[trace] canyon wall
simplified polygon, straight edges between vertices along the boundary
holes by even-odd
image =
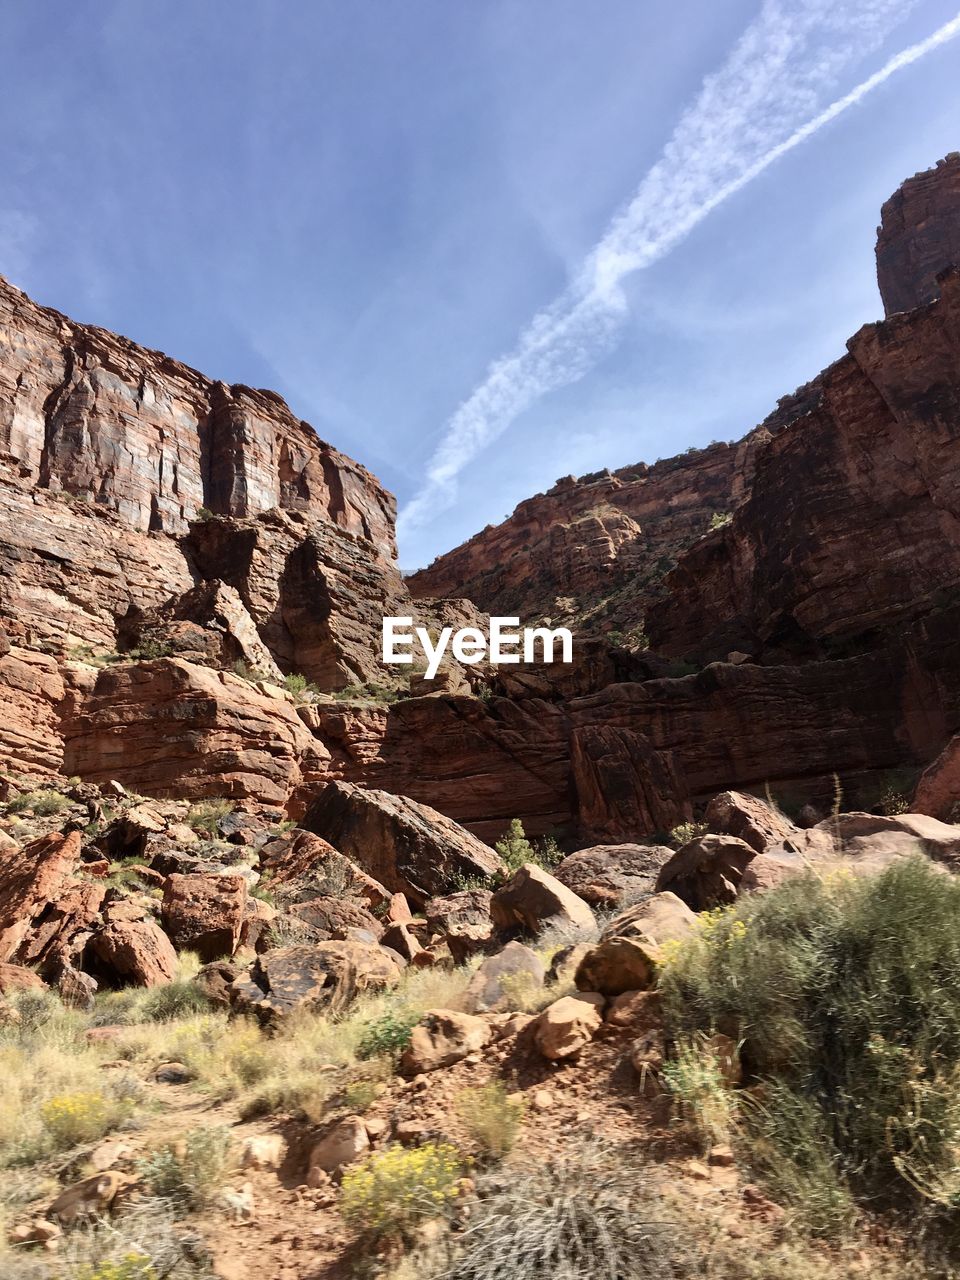
[[[426,802],[491,841],[518,815],[531,833],[560,832],[572,842],[638,840],[689,818],[724,787],[769,791],[792,810],[830,808],[838,776],[848,801],[869,807],[894,783],[904,788],[960,728],[960,277],[950,266],[952,217],[960,216],[955,159],[911,181],[886,207],[877,264],[891,315],[856,334],[837,363],[787,398],[738,444],[721,444],[658,463],[564,480],[405,582],[395,568],[393,500],[363,468],[321,441],[273,393],[223,386],[159,354],[45,310],[6,285],[0,292],[0,765],[15,778],[73,775],[158,796],[215,797],[298,818],[330,779],[379,788]],[[425,626],[476,624],[483,610],[577,627],[575,665],[461,669],[448,662],[432,685],[418,672],[385,670],[378,657],[383,614],[411,614]]]

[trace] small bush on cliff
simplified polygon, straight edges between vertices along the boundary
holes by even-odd
[[[33,812],[37,816],[52,816],[63,812],[70,808],[72,802],[59,792],[51,788],[45,788],[21,794],[10,801],[7,806],[8,813],[22,813],[28,810]]]
[[[692,840],[697,839],[707,833],[708,827],[706,823],[689,821],[677,825],[669,832],[671,841],[677,849]]]
[[[809,1184],[831,1171],[831,1199],[847,1182],[855,1194],[890,1204],[925,1203],[953,1209],[960,1197],[960,881],[939,874],[923,860],[896,864],[874,878],[800,876],[767,894],[744,899],[675,951],[660,980],[668,1027],[676,1037],[716,1028],[743,1041],[742,1057],[749,1074],[768,1081],[768,1100],[744,1117],[754,1162]]]
[[[186,822],[194,831],[203,833],[211,837],[216,837],[220,820],[233,812],[234,805],[227,799],[210,799],[196,803],[188,812]]]
[[[534,843],[527,839],[521,820],[513,818],[502,840],[496,842],[495,849],[505,865],[508,874],[512,874],[526,863],[533,863],[548,870],[562,860],[563,855],[552,837],[546,837]]]

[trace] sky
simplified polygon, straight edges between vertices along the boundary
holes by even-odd
[[[842,353],[846,338],[880,315],[873,251],[880,206],[904,179],[960,145],[960,0],[578,0],[202,0],[0,0],[5,93],[0,98],[0,272],[44,304],[165,351],[218,379],[275,389],[325,438],[369,467],[399,498],[401,566],[420,567],[563,476],[647,461],[746,433],[786,395]]]

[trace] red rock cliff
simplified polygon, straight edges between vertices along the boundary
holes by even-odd
[[[887,316],[919,307],[933,301],[939,294],[937,279],[940,272],[952,265],[960,266],[960,153],[954,152],[939,162],[935,168],[918,174],[906,181],[882,208],[876,248],[878,281]]]
[[[32,487],[72,495],[118,513],[133,529],[181,533],[202,507],[216,514],[244,517],[275,508],[321,517],[372,542],[385,558],[394,558],[394,499],[367,470],[319,439],[311,427],[294,416],[280,395],[212,381],[181,363],[101,329],[77,323],[35,302],[0,277],[0,452]]]

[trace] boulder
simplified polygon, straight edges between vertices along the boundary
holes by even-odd
[[[534,934],[539,933],[548,924],[568,925],[575,929],[592,930],[596,924],[592,910],[586,903],[547,871],[533,863],[525,863],[507,883],[493,894],[490,907],[492,921],[501,929],[520,927]]]
[[[211,1004],[226,1008],[230,1008],[231,998],[231,986],[245,971],[243,965],[233,962],[219,960],[204,965],[198,972],[195,979],[195,984]]]
[[[346,898],[325,895],[295,904],[289,908],[289,913],[307,924],[318,941],[345,938],[351,930],[361,929],[367,932],[374,941],[379,941],[383,932],[383,927],[377,918],[361,904]]]
[[[493,1033],[490,1024],[483,1019],[463,1012],[442,1009],[428,1012],[412,1031],[409,1043],[401,1056],[400,1069],[404,1075],[411,1076],[451,1065],[483,1047],[491,1040]]]
[[[492,894],[490,890],[477,888],[429,899],[424,906],[424,913],[429,931],[444,938],[456,963],[464,963],[471,955],[489,950],[493,937],[493,923],[491,919],[491,905]]]
[[[521,1007],[525,998],[543,987],[545,978],[545,967],[539,956],[530,948],[513,940],[500,952],[485,959],[472,976],[462,1000],[464,1011],[475,1014],[483,1012]]]
[[[313,1187],[325,1185],[325,1178],[338,1173],[346,1166],[361,1156],[370,1146],[369,1138],[363,1121],[359,1116],[348,1116],[336,1123],[333,1128],[312,1147],[309,1157],[307,1179],[307,1185]],[[318,1173],[324,1174],[323,1180],[317,1177]]]
[[[386,886],[391,893],[402,892],[413,904],[422,905],[428,898],[453,891],[458,877],[489,877],[502,870],[501,862],[488,846],[440,812],[405,797],[341,782],[331,782],[314,798],[302,820],[302,826],[318,834]]]
[[[610,997],[629,992],[646,990],[654,985],[660,957],[660,947],[641,937],[613,937],[602,941],[584,955],[577,968],[574,979],[576,987],[582,992],[598,992],[605,996]]]
[[[246,880],[242,876],[226,875],[213,876],[172,874],[165,880],[161,910],[161,919],[165,930],[178,951],[194,951],[204,963],[232,955],[239,944],[245,913],[247,894]]]
[[[601,935],[603,940],[615,937],[628,937],[643,938],[659,945],[668,941],[680,941],[696,927],[696,914],[671,891],[657,893],[643,902],[626,909],[610,919]]]
[[[324,893],[365,900],[369,906],[378,907],[391,901],[391,895],[384,886],[318,835],[295,827],[265,844],[260,851],[260,869],[270,877],[271,884],[282,891],[287,901],[308,900]]]
[[[960,816],[960,735],[956,735],[949,741],[940,754],[926,769],[921,776],[917,785],[912,805],[913,811],[945,821],[953,821]]]
[[[660,870],[656,883],[657,892],[670,890],[695,911],[707,910],[734,902],[743,888],[753,887],[748,878],[745,885],[745,874],[758,854],[754,847],[739,838],[729,835],[706,834],[684,844]]]
[[[35,955],[40,948],[30,945],[30,934],[41,919],[48,920],[50,911],[59,907],[79,865],[81,849],[81,833],[75,831],[65,835],[56,833],[41,837],[6,855],[0,863],[0,962],[20,956]],[[103,889],[96,891],[102,899]]]
[[[532,1034],[537,1048],[543,1056],[553,1061],[563,1060],[577,1054],[594,1036],[602,1024],[605,999],[601,994],[583,992],[575,996],[562,997],[546,1008],[532,1023]]]
[[[273,1022],[301,1009],[339,1014],[361,993],[384,989],[396,983],[402,971],[402,961],[396,954],[375,945],[349,941],[328,941],[312,945],[292,946],[271,950],[258,957],[248,975],[240,975],[231,985],[231,1005],[236,1012],[253,1014],[265,1023]]]
[[[173,946],[161,928],[151,919],[121,920],[108,924],[91,939],[88,947],[95,957],[100,970],[106,971],[113,981],[113,985],[130,985],[150,987],[168,984],[175,978],[177,971],[177,955]]]
[[[109,666],[98,672],[95,688],[69,723],[64,758],[64,770],[100,784],[115,776],[152,795],[196,798],[223,795],[282,806],[301,779],[301,762],[319,762],[321,748],[297,716],[295,708],[281,690],[270,693],[268,685],[256,686],[230,672],[217,671],[175,657]]]
[[[578,990],[600,992],[607,996],[617,996],[629,991],[644,991],[653,985],[660,960],[660,948],[665,942],[682,940],[695,927],[696,915],[672,892],[659,893],[613,918],[601,936],[600,942],[585,955],[578,966],[574,979]]]
[[[775,808],[754,796],[736,791],[726,791],[714,796],[708,804],[704,813],[704,819],[711,831],[743,840],[757,852],[762,853],[769,847],[788,839],[796,833],[797,827]]]
[[[580,850],[564,858],[554,870],[554,877],[592,906],[613,907],[621,905],[625,899],[635,899],[653,893],[658,872],[675,852],[665,845],[622,844],[618,845],[599,845]]]
[[[22,966],[0,962],[0,995],[9,996],[23,990],[36,990],[45,989],[45,985],[41,978],[34,971]]]
[[[404,923],[396,923],[388,926],[384,931],[380,939],[381,945],[395,951],[408,961],[412,961],[422,952],[423,948],[413,932]]]

